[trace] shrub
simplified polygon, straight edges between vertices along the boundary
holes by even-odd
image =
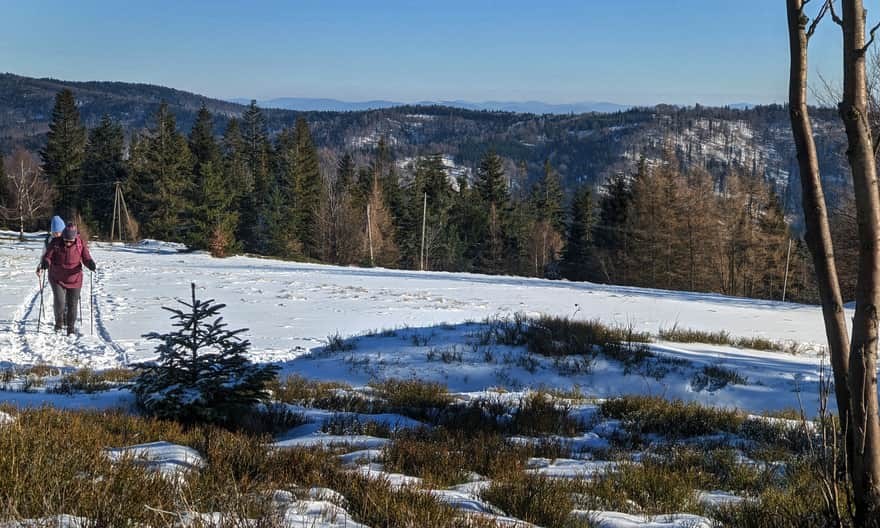
[[[253,365],[245,356],[251,343],[238,337],[245,329],[229,331],[218,314],[225,305],[196,299],[195,284],[191,284],[192,304],[180,301],[188,310],[164,308],[172,313],[173,326],[178,330],[164,334],[152,333],[145,335],[148,339],[161,341],[157,348],[159,361],[139,365],[140,375],[135,379],[134,390],[139,405],[150,415],[178,420],[187,423],[203,422],[234,426],[236,417],[244,415],[256,404],[267,399],[266,385],[275,375],[278,367]]]
[[[388,410],[419,418],[427,418],[449,405],[453,400],[446,386],[435,382],[425,382],[418,380],[407,380],[389,379],[379,382],[374,382],[370,384],[377,395],[385,400]]]
[[[723,432],[736,433],[744,420],[744,416],[733,410],[720,409],[703,406],[695,402],[685,402],[681,400],[666,400],[660,397],[644,396],[626,396],[607,400],[599,406],[603,417],[623,420],[624,427],[631,433],[642,434],[657,434],[677,439]]]
[[[588,521],[573,520],[570,514],[576,505],[573,497],[584,490],[583,482],[576,479],[555,479],[521,472],[507,479],[493,481],[489,487],[482,491],[481,498],[500,508],[506,513],[519,519],[542,526],[560,528],[589,527]]]
[[[706,390],[713,392],[721,389],[725,387],[729,384],[735,384],[744,385],[748,384],[748,379],[734,370],[715,365],[705,366],[693,375],[690,383],[693,390],[698,391]]]
[[[658,335],[662,339],[670,341],[689,343],[702,343],[733,346],[739,348],[745,348],[768,351],[785,351],[789,345],[761,337],[743,337],[735,338],[728,332],[724,330],[714,331],[705,331],[693,329],[679,328],[677,324],[670,328],[660,330]]]
[[[79,392],[86,393],[94,393],[108,390],[115,385],[131,381],[137,375],[134,371],[122,368],[110,369],[103,371],[94,371],[88,368],[82,368],[68,374],[65,374],[54,387],[50,388],[50,392],[65,394],[71,394]]]
[[[269,388],[274,399],[286,403],[343,412],[371,412],[374,407],[374,403],[358,393],[353,391],[350,385],[344,383],[313,380],[308,379],[298,374],[294,374],[281,381],[276,378],[269,383]]]

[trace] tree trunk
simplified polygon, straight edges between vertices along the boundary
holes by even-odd
[[[790,55],[789,109],[798,162],[802,192],[802,204],[806,226],[805,239],[813,260],[821,303],[835,385],[835,393],[839,415],[846,431],[851,434],[851,429],[848,425],[850,395],[848,383],[849,357],[849,344],[842,298],[837,272],[826,206],[820,176],[817,156],[807,102],[807,46],[806,19],[803,13],[804,0],[787,0]]]
[[[878,327],[877,307],[880,302],[880,195],[878,191],[871,133],[867,112],[867,90],[865,56],[865,11],[861,0],[843,0],[843,32],[844,92],[839,111],[845,125],[848,142],[847,158],[851,167],[857,214],[859,249],[856,302],[849,362],[851,399],[851,427],[853,435],[851,475],[855,497],[857,526],[866,526],[880,515],[880,422],[878,416],[877,380],[876,375]]]

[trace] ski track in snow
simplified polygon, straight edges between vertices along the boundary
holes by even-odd
[[[74,336],[54,332],[53,295],[47,281],[42,291],[39,284],[33,285],[19,304],[12,317],[0,330],[0,364],[13,365],[32,365],[43,364],[55,366],[102,368],[116,367],[127,363],[125,350],[113,341],[102,322],[100,312],[101,275],[99,271],[94,293],[90,290],[88,272],[85,272],[79,315],[78,334]],[[97,335],[91,335],[89,306],[88,301],[91,295],[94,302]],[[13,275],[28,274],[31,281],[38,281],[32,270],[27,274],[26,262],[20,262]]]

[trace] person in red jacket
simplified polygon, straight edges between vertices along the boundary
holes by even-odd
[[[66,322],[68,336],[75,333],[77,314],[76,308],[79,301],[83,278],[82,265],[94,272],[96,265],[84,241],[80,238],[75,224],[69,223],[63,232],[61,237],[56,238],[51,241],[41,262],[42,270],[48,270],[50,283],[54,298],[55,331],[61,332]]]

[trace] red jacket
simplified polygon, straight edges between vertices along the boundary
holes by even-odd
[[[50,283],[59,285],[65,288],[81,288],[83,280],[82,264],[94,262],[85,243],[77,236],[75,243],[67,247],[61,237],[55,238],[50,242],[42,261],[48,265]]]

